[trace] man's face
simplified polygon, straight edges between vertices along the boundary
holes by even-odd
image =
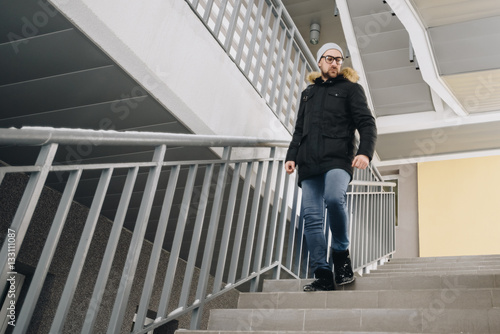
[[[334,60],[331,64],[328,64],[325,58],[327,56],[338,57],[342,57],[342,55],[340,51],[335,49],[329,49],[324,53],[322,58],[320,59],[319,66],[322,76],[323,79],[326,80],[337,77],[340,71],[341,65],[337,64],[338,63]]]

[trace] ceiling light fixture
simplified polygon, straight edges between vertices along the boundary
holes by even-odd
[[[320,25],[317,23],[312,23],[310,27],[310,43],[314,45],[315,45],[319,43],[320,31]]]

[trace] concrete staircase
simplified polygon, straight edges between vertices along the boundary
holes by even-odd
[[[207,331],[182,331],[183,334],[193,333],[220,334],[243,332],[261,333],[263,334],[293,332],[321,334],[325,332],[333,333],[500,333],[500,255],[480,256],[394,259],[368,274],[358,278],[354,283],[331,292],[302,292],[301,287],[312,280],[294,280],[264,281],[263,293],[241,293],[237,309],[212,310]]]

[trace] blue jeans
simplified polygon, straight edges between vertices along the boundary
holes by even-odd
[[[331,270],[331,266],[328,262],[327,255],[327,239],[324,231],[325,213],[325,205],[328,210],[327,219],[332,235],[332,243],[331,247],[336,251],[344,251],[348,249],[349,245],[349,224],[347,212],[347,197],[346,193],[348,185],[350,181],[350,176],[344,169],[332,169],[324,174],[312,177],[302,181],[302,215],[304,219],[304,232],[309,253],[311,270],[314,271],[319,268]]]

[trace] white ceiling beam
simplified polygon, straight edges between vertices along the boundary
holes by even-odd
[[[464,125],[469,125],[500,121],[500,110],[494,112],[479,114],[472,114],[466,117],[459,117],[448,107],[446,105],[442,112],[431,111],[416,113],[401,115],[385,116],[377,118],[377,127],[379,135],[395,133],[402,133],[406,132],[441,128],[454,127]]]
[[[491,156],[500,156],[500,149],[495,149],[493,150],[474,151],[468,152],[454,153],[438,155],[428,156],[414,156],[416,157],[398,159],[381,161],[374,161],[375,166],[378,167],[407,166],[411,166],[412,164],[426,162],[439,161],[459,159],[476,158]]]
[[[339,14],[346,41],[347,46],[349,51],[353,68],[357,71],[360,78],[358,83],[364,88],[367,100],[368,105],[371,110],[374,117],[377,117],[374,113],[374,109],[373,102],[367,80],[366,75],[361,57],[353,24],[347,3],[347,0],[336,0],[336,4],[339,11]]]
[[[417,57],[419,61],[420,69],[423,78],[429,85],[441,98],[444,102],[450,106],[454,113],[460,116],[467,116],[467,113],[447,87],[440,77],[438,72],[427,31],[421,21],[419,16],[408,0],[387,0],[387,2],[405,27],[409,35]]]

